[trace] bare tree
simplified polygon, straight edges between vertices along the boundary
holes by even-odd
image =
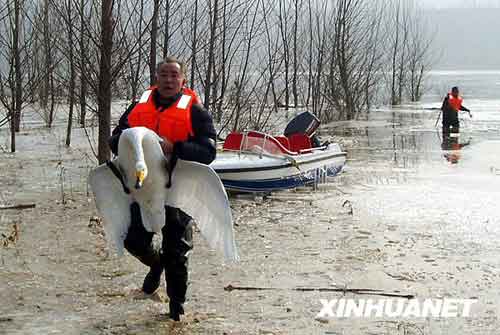
[[[20,107],[39,102],[47,112],[47,124],[51,125],[55,117],[55,104],[67,97],[69,114],[66,142],[69,146],[74,109],[79,95],[80,112],[79,121],[84,126],[87,112],[95,112],[99,120],[98,157],[100,162],[109,158],[108,139],[112,122],[111,101],[118,97],[135,98],[144,86],[154,83],[158,51],[164,56],[173,54],[190,64],[189,86],[201,93],[206,108],[212,112],[221,132],[249,127],[264,129],[272,126],[271,116],[280,117],[279,104],[287,107],[305,105],[323,120],[352,119],[369,110],[378,92],[389,93],[391,103],[399,103],[407,97],[415,101],[422,95],[424,75],[430,66],[431,40],[414,6],[414,0],[259,0],[253,3],[242,0],[188,0],[181,4],[180,0],[105,0],[98,2],[91,0],[41,0],[12,0],[0,3],[0,22],[3,28],[0,38],[0,56],[8,70],[0,68],[0,97],[8,112],[0,121],[13,120],[13,129],[19,128]],[[41,84],[34,94],[23,95],[23,90],[36,88]]]
[[[431,61],[431,56],[432,36],[429,32],[430,22],[423,22],[422,15],[419,8],[413,0],[392,0],[387,7],[386,19],[387,27],[386,34],[388,37],[387,43],[390,51],[388,72],[390,75],[389,85],[390,97],[390,103],[393,105],[401,104],[406,96],[409,96],[411,101],[415,101],[419,99],[423,91],[423,82],[424,76],[430,65]]]
[[[384,68],[383,63],[384,51],[382,47],[382,36],[383,13],[385,9],[385,3],[382,1],[373,1],[369,8],[370,15],[368,17],[367,26],[368,32],[366,35],[364,46],[364,51],[367,56],[364,73],[364,105],[367,112],[370,112],[372,101],[376,97],[379,87],[378,82],[382,81]]]
[[[193,33],[191,43],[191,75],[190,80],[189,82],[191,87],[195,87],[195,70],[197,61],[198,43],[198,0],[194,0],[194,12],[192,17],[192,21]]]
[[[388,45],[390,52],[389,73],[391,77],[390,84],[390,97],[391,105],[396,105],[402,103],[403,89],[405,85],[405,78],[406,74],[405,70],[406,62],[406,53],[407,49],[409,28],[410,2],[409,0],[392,0],[388,3],[387,22],[387,27]]]
[[[65,53],[67,48],[62,46],[67,44],[67,39],[61,36],[67,36],[66,27],[64,20],[65,11],[60,1],[45,0],[39,2],[33,7],[29,11],[32,16],[34,46],[28,61],[31,65],[33,75],[31,81],[36,83],[37,77],[40,78],[37,88],[32,90],[33,94],[29,94],[34,98],[30,101],[24,101],[27,103],[38,103],[36,110],[43,120],[48,128],[52,127],[56,119],[56,104],[64,99],[67,85],[68,70],[64,61],[67,58]]]
[[[10,124],[11,138],[11,152],[16,152],[16,138],[15,133],[20,130],[21,116],[21,112],[24,104],[23,101],[25,91],[34,89],[36,81],[31,82],[27,81],[29,66],[28,58],[32,44],[32,26],[26,13],[24,1],[9,1],[0,8],[3,14],[0,21],[3,34],[0,34],[0,64],[5,65],[0,68],[0,101],[7,111],[7,115],[2,121],[9,120]]]
[[[51,54],[61,54],[60,61],[55,64],[58,66],[59,71],[52,71],[54,78],[57,74],[62,87],[57,93],[53,91],[49,91],[49,95],[53,97],[57,94],[59,98],[67,97],[68,107],[68,114],[65,145],[70,147],[71,141],[71,135],[73,124],[74,113],[77,97],[76,91],[77,69],[78,65],[77,58],[78,50],[75,46],[75,38],[78,27],[78,16],[80,15],[78,7],[79,3],[73,0],[64,0],[64,2],[56,1],[51,0],[50,6],[57,20],[54,25],[60,27],[60,32],[58,35],[64,36],[55,47],[51,50]],[[50,34],[54,34],[53,29]]]
[[[20,18],[22,9],[21,7],[21,3],[17,1],[14,1],[14,16],[13,39],[13,48],[14,68],[15,88],[14,92],[15,100],[14,98],[15,106],[12,112],[14,113],[12,119],[11,132],[19,132],[20,128],[21,110],[23,96],[22,85],[22,76],[21,57],[20,34],[21,27]]]
[[[299,31],[299,13],[302,13],[303,0],[294,0],[294,12],[293,35],[293,63],[292,86],[292,91],[295,109],[298,105],[298,89],[297,85],[299,66],[298,62],[299,48],[298,41],[299,35],[298,37]]]
[[[140,6],[140,2],[133,2],[110,0],[103,0],[99,8],[93,6],[91,10],[93,14],[99,13],[100,19],[99,24],[92,21],[95,15],[89,17],[91,21],[86,22],[84,29],[90,42],[86,62],[86,81],[90,86],[97,101],[97,113],[99,126],[98,139],[98,162],[103,162],[109,158],[110,153],[107,141],[110,134],[111,118],[111,103],[113,96],[120,92],[113,93],[113,88],[119,91],[124,89],[117,80],[124,72],[124,66],[137,55],[138,51],[142,49],[148,41],[138,40],[130,36],[130,27],[134,25],[133,21]],[[139,18],[147,22],[141,35],[145,34],[150,29],[151,17],[141,16]]]
[[[388,30],[390,31],[392,28],[392,33],[388,36],[391,36],[390,46],[391,54],[391,65],[390,72],[391,76],[390,89],[391,104],[394,105],[398,104],[397,97],[396,86],[397,74],[396,70],[399,48],[400,50],[400,35],[401,5],[401,1],[397,0],[393,2],[394,6],[394,15],[389,14],[389,17],[394,16],[394,24],[389,23]]]
[[[243,95],[243,89],[245,88],[249,74],[248,73],[250,59],[252,52],[252,46],[254,42],[256,27],[256,21],[258,10],[258,2],[254,9],[253,14],[249,13],[251,16],[245,18],[244,29],[246,40],[244,52],[238,73],[235,80],[235,91],[233,96],[235,112],[234,124],[233,129],[237,129],[241,114],[244,110],[243,106],[249,107],[248,98],[246,101],[242,101]]]
[[[99,121],[98,144],[98,159],[99,163],[103,163],[110,158],[110,150],[108,144],[108,140],[110,133],[111,109],[111,101],[112,69],[111,64],[112,58],[113,36],[113,0],[102,0],[101,7],[101,42],[98,87],[98,111]]]
[[[284,80],[283,84],[284,86],[285,102],[284,100],[285,109],[288,110],[290,105],[289,101],[290,91],[289,83],[290,61],[290,54],[291,50],[289,38],[289,19],[288,14],[289,12],[286,6],[286,0],[278,0],[278,22],[280,30],[280,34],[282,41],[284,68],[283,70],[284,74]]]
[[[49,18],[49,13],[50,1],[46,0],[43,3],[42,25],[43,37],[42,41],[43,51],[43,67],[41,72],[44,72],[43,79],[40,91],[40,106],[46,113],[47,117],[46,122],[48,127],[51,127],[54,117],[54,108],[55,104],[54,91],[54,77],[53,52],[52,47],[53,45],[51,35],[51,28]],[[47,113],[47,109],[49,94],[51,99],[49,110]]]
[[[160,0],[153,0],[153,13],[151,21],[150,45],[149,65],[150,71],[150,78],[149,82],[152,86],[156,80],[156,69],[157,47],[158,23],[158,18],[160,6]]]
[[[357,58],[360,46],[360,42],[362,37],[357,34],[360,24],[360,1],[354,0],[339,0],[337,4],[335,19],[335,39],[333,42],[335,55],[331,58],[335,60],[330,63],[330,78],[333,79],[330,83],[333,101],[342,119],[352,119],[357,111],[356,94],[355,90],[358,85],[355,71],[359,61]]]
[[[313,42],[311,44],[314,51],[311,55],[311,61],[312,67],[309,69],[311,78],[310,86],[312,111],[321,119],[325,119],[322,116],[325,98],[323,80],[322,74],[327,62],[327,47],[328,36],[331,29],[330,25],[331,15],[328,11],[330,7],[327,0],[319,4],[319,7],[315,8],[312,22],[309,23],[314,27],[310,30],[310,37]]]
[[[209,8],[210,28],[210,33],[208,49],[207,51],[208,59],[206,70],[206,76],[204,82],[204,107],[208,109],[211,102],[211,97],[210,95],[212,83],[212,76],[214,64],[215,50],[215,44],[217,37],[217,29],[219,10],[219,0],[213,0],[213,6],[211,4],[212,0],[209,0],[210,4]]]
[[[311,91],[313,80],[313,35],[313,10],[311,0],[308,0],[307,9],[308,7],[308,20],[307,24],[308,30],[308,52],[307,75],[308,73],[307,80],[307,94],[305,100],[305,105],[308,106],[310,101],[312,92]]]
[[[180,0],[165,0],[164,11],[160,20],[163,24],[164,29],[163,34],[163,58],[169,56],[172,51],[175,53],[175,49],[172,49],[172,46],[178,48],[177,37],[180,34],[184,35],[184,31],[182,29],[184,23],[189,21],[186,14],[180,12],[179,8],[183,8],[186,4]],[[198,0],[194,0],[195,3],[191,6],[191,4],[187,5],[188,9],[194,11],[193,17],[197,17]],[[191,26],[191,30],[193,31],[193,35],[196,35],[197,26],[196,25],[196,20],[193,20],[193,24]],[[185,36],[189,39],[189,34]],[[190,44],[187,40],[185,44]]]
[[[430,25],[422,19],[422,16],[418,8],[411,18],[410,35],[406,53],[408,57],[408,75],[407,88],[410,100],[414,102],[420,100],[423,93],[424,76],[430,67],[433,55],[431,46],[433,41],[432,32],[427,29]]]
[[[86,46],[89,40],[85,32],[85,24],[88,20],[86,13],[87,6],[85,2],[87,0],[80,0],[78,9],[79,17],[79,31],[78,35],[79,49],[79,58],[78,62],[79,68],[79,79],[80,85],[79,100],[80,106],[79,123],[85,129],[86,123],[87,101],[88,87],[87,82],[87,78],[85,74],[87,70],[87,63],[86,65],[87,53]]]
[[[278,34],[274,39],[272,30],[268,21],[269,9],[265,7],[265,1],[262,1],[262,13],[264,25],[266,40],[265,44],[266,54],[266,66],[268,86],[266,93],[270,90],[271,91],[272,99],[271,105],[276,113],[279,102],[276,86],[276,78],[279,67],[281,64],[278,59],[278,54],[280,46],[280,40]],[[269,104],[268,100],[266,99],[266,103]]]
[[[75,92],[76,70],[75,58],[73,49],[74,37],[74,27],[73,25],[76,20],[73,12],[72,5],[72,0],[67,0],[66,5],[66,13],[68,20],[67,25],[67,29],[68,43],[70,47],[68,49],[68,59],[70,75],[69,78],[69,100],[68,98],[69,106],[69,110],[67,128],[66,140],[65,142],[66,146],[69,146],[71,142],[71,134],[73,118],[73,114],[75,102]]]
[[[74,109],[76,102],[76,96],[75,92],[77,71],[74,43],[75,28],[77,20],[76,15],[77,13],[74,7],[74,0],[64,0],[64,3],[56,3],[54,7],[58,14],[59,19],[61,23],[61,26],[65,27],[65,32],[66,36],[65,38],[66,44],[60,44],[59,47],[60,52],[64,55],[67,64],[67,68],[69,71],[69,76],[65,78],[65,84],[68,88],[68,115],[66,136],[66,140],[65,142],[66,146],[70,146],[71,142],[71,135],[73,120]]]
[[[171,0],[165,0],[165,7],[164,24],[164,28],[163,51],[163,58],[165,58],[168,56],[169,48],[169,42],[171,37],[170,34],[170,26],[171,22],[170,17],[171,4]]]
[[[147,64],[151,62],[151,59],[148,63],[145,58],[145,53],[142,47],[139,47],[134,57],[131,57],[128,61],[124,69],[124,79],[127,84],[128,89],[127,92],[127,98],[132,101],[134,99],[139,95],[144,79],[144,75]],[[134,25],[131,25],[130,30],[128,33],[130,38],[124,39],[124,44],[126,48],[131,47],[132,49],[134,44],[145,45],[149,39],[145,39],[144,33],[147,23],[144,19],[146,9],[144,0],[140,0],[134,14],[136,17],[135,21],[138,22]],[[150,72],[149,83],[152,84],[154,73],[151,73],[151,67]],[[152,47],[150,41],[150,48]]]
[[[250,15],[249,10],[252,6],[250,3],[245,4],[237,1],[223,0],[221,20],[220,45],[218,49],[218,63],[214,68],[214,75],[216,78],[214,87],[215,109],[214,108],[216,122],[221,122],[227,105],[226,96],[231,79],[231,75],[234,69],[234,64],[239,55],[239,50],[245,42],[237,37],[242,31],[242,27],[246,21],[241,18]]]
[[[398,74],[397,79],[397,100],[400,104],[403,99],[403,90],[406,83],[406,73],[407,57],[406,53],[407,49],[409,33],[409,23],[411,12],[410,14],[411,9],[409,8],[410,4],[407,2],[405,6],[403,6],[402,11],[402,17],[400,27],[402,35],[402,41],[400,50],[399,61],[397,65]]]

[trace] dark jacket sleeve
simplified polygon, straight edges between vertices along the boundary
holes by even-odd
[[[108,140],[108,145],[109,143],[110,148],[114,155],[117,155],[118,151],[118,144],[119,138],[123,130],[130,128],[128,121],[128,116],[137,103],[137,101],[134,101],[128,106],[126,111],[122,115],[119,120],[118,124],[114,129],[111,136]]]
[[[462,104],[460,108],[461,111],[465,111],[470,112],[470,110],[464,106]]]
[[[212,118],[208,111],[200,105],[197,104],[192,106],[191,117],[194,136],[190,137],[188,141],[175,143],[174,148],[174,153],[179,158],[190,161],[196,161],[205,164],[209,164],[216,158],[216,133]]]
[[[447,110],[448,108],[448,96],[447,94],[443,101],[441,109],[443,112]]]

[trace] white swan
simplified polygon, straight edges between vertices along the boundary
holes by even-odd
[[[106,163],[92,170],[89,176],[89,182],[95,196],[96,206],[103,218],[106,237],[117,249],[119,255],[123,254],[124,242],[130,223],[130,204],[135,201],[140,205],[144,228],[152,232],[160,232],[165,223],[165,205],[180,208],[192,217],[211,248],[222,250],[227,260],[235,261],[239,259],[235,242],[231,211],[226,192],[218,176],[213,169],[206,165],[195,162],[178,160],[171,177],[172,183],[170,188],[165,187],[169,179],[166,167],[169,161],[163,154],[160,144],[161,139],[155,132],[143,127],[135,127],[124,130],[120,137],[118,148],[118,157],[112,162],[119,170],[123,178],[123,184]],[[128,195],[124,189],[129,189]]]

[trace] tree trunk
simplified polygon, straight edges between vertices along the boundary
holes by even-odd
[[[73,119],[73,115],[75,99],[75,67],[73,47],[73,30],[72,9],[72,0],[67,0],[67,5],[68,24],[67,22],[68,28],[68,46],[69,44],[68,53],[69,63],[70,67],[69,90],[69,111],[67,129],[66,136],[66,140],[65,144],[69,147],[71,143],[71,135]]]
[[[289,110],[289,81],[290,53],[290,49],[288,41],[288,21],[287,12],[284,0],[279,0],[279,19],[280,31],[283,44],[283,53],[284,65],[285,69],[284,70],[285,78],[284,82],[285,104],[285,110]]]
[[[23,92],[22,91],[22,74],[20,54],[21,52],[19,44],[20,31],[21,27],[19,22],[20,18],[21,10],[19,1],[14,1],[15,28],[15,32],[13,38],[14,69],[15,73],[15,102],[14,117],[12,118],[14,122],[14,131],[19,133],[20,129],[21,113]]]
[[[151,24],[150,45],[149,65],[150,73],[150,87],[154,84],[156,80],[156,63],[157,49],[158,21],[158,17],[160,1],[158,0],[154,0],[154,6],[152,20]]]
[[[85,25],[85,16],[84,12],[85,4],[85,0],[80,0],[80,34],[79,38],[80,52],[80,91],[79,95],[80,109],[80,114],[79,121],[81,126],[85,129],[86,123],[85,119],[86,117],[86,97],[88,89],[87,88],[87,81],[85,73],[86,65],[85,61],[87,57],[86,53],[84,29]]]
[[[394,32],[393,32],[395,39],[392,46],[391,73],[391,105],[396,105],[400,102],[397,101],[396,84],[396,73],[397,67],[396,63],[399,49],[400,23],[400,2],[398,1],[395,6],[394,11],[395,9],[395,21],[393,26]]]
[[[169,41],[170,35],[169,37],[170,32],[169,28],[170,22],[170,0],[166,0],[165,3],[165,20],[164,24],[165,28],[164,36],[163,51],[163,58],[165,58],[168,56],[169,48]]]
[[[213,10],[211,14],[210,36],[208,54],[208,63],[206,73],[204,92],[204,108],[208,110],[210,105],[211,101],[210,91],[212,83],[212,74],[214,65],[215,53],[215,41],[217,37],[216,34],[217,29],[218,9],[218,0],[214,0]]]
[[[298,49],[297,45],[298,23],[299,2],[300,0],[295,0],[295,16],[294,21],[293,44],[293,67],[292,90],[294,103],[294,107],[297,108],[298,102],[297,78],[298,66]]]
[[[308,108],[310,101],[311,95],[311,91],[313,84],[313,40],[314,36],[313,31],[313,24],[312,15],[311,0],[308,0],[308,32],[309,32],[308,36],[309,40],[308,61],[308,80],[307,95],[305,104]]]
[[[98,146],[98,159],[99,163],[103,163],[110,158],[110,149],[108,143],[108,139],[110,134],[111,104],[111,63],[113,36],[113,20],[112,16],[113,0],[102,0],[101,7],[101,42],[98,91],[98,113],[99,123]]]
[[[43,81],[41,86],[40,95],[40,104],[42,109],[46,110],[48,102],[49,87],[50,83],[49,79],[50,59],[50,43],[49,20],[49,0],[45,0],[43,6],[43,44],[44,58],[43,60],[44,64],[44,68],[40,70],[43,71]]]
[[[215,120],[218,124],[222,121],[224,97],[226,90],[227,84],[226,63],[227,59],[226,55],[227,55],[226,45],[227,23],[227,0],[223,0],[222,26],[221,47],[222,60],[221,64],[221,68],[220,72],[222,77],[221,80],[221,92],[218,101],[218,103],[215,109]]]
[[[144,52],[142,47],[140,47],[137,52],[136,62],[130,62],[129,65],[131,69],[131,75],[132,79],[130,84],[131,88],[130,97],[132,102],[139,94],[139,89],[142,84],[141,81],[142,76],[143,52]],[[144,14],[144,0],[141,0],[139,12],[142,17]],[[142,46],[143,34],[141,33],[137,36],[137,43]],[[143,20],[139,20],[138,27],[139,32],[143,32]]]
[[[191,67],[190,72],[191,70],[190,83],[190,87],[194,89],[195,83],[195,73],[197,54],[197,34],[198,28],[197,30],[198,24],[198,0],[194,0],[194,10],[192,26],[193,28],[193,36],[191,48],[192,50],[191,63]]]

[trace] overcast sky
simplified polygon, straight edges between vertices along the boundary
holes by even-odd
[[[418,1],[427,8],[439,8],[460,7],[465,8],[476,7],[493,7],[500,8],[500,0],[416,0]]]
[[[500,0],[420,0],[426,9],[424,13],[432,31],[437,31],[434,35],[434,47],[437,60],[432,67],[436,70],[500,70]]]

